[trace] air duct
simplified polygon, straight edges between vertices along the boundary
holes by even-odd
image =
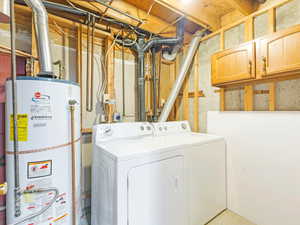
[[[10,11],[10,0],[1,0],[0,3],[0,23],[9,23]]]
[[[144,57],[146,52],[153,48],[157,48],[163,46],[172,46],[176,52],[181,48],[184,38],[184,19],[183,19],[177,23],[177,34],[175,38],[163,38],[157,37],[146,41],[144,36],[139,36],[136,42],[131,41],[131,43],[124,43],[123,41],[116,39],[116,41],[124,46],[129,47],[137,53],[137,100],[137,121],[146,121],[145,95],[145,61]]]
[[[48,23],[48,15],[46,10],[43,4],[40,0],[24,0],[27,5],[32,9],[34,17],[35,28],[36,32],[36,39],[37,41],[40,65],[40,72],[38,76],[50,77],[54,77],[52,65],[52,60],[50,46],[49,34]]]
[[[159,118],[159,122],[164,122],[166,121],[168,117],[181,88],[183,83],[192,63],[200,42],[204,35],[206,35],[207,31],[206,30],[196,34],[192,40],[186,56],[181,66],[181,68],[178,75],[167,101],[165,104],[161,114]]]

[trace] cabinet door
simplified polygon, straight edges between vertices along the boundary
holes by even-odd
[[[212,84],[217,85],[225,83],[247,80],[255,78],[255,42],[251,41],[241,45],[237,48],[223,51],[217,53],[212,56]]]
[[[259,47],[260,51],[259,55],[257,59],[258,69],[257,71],[261,78],[262,77],[271,76],[275,75],[292,73],[293,72],[300,71],[300,25],[278,32],[263,39],[259,41]]]

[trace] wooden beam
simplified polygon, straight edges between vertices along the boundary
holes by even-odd
[[[272,83],[270,83],[269,86],[269,111],[276,111],[276,83],[274,82]]]
[[[277,83],[273,82],[269,84],[269,111],[275,111],[276,109],[276,84]],[[268,10],[268,33],[272,34],[272,33],[276,32],[276,13],[275,8],[272,8]]]
[[[73,28],[75,29],[79,24],[75,22],[61,17],[53,14],[52,13],[48,13],[49,23],[50,28],[53,25],[54,21],[61,26],[71,29]],[[20,12],[22,12],[25,16],[25,13],[28,17],[28,13],[31,13],[31,9],[29,7],[21,5],[15,4],[15,8]],[[112,39],[113,37],[110,33],[100,30],[96,29],[95,32],[95,37],[104,38],[111,36]],[[85,25],[82,25],[83,32],[86,32],[87,28]]]
[[[233,7],[239,11],[244,15],[249,15],[255,11],[257,5],[254,2],[256,1],[248,0],[225,0],[233,6],[231,7]]]
[[[226,89],[222,88],[220,90],[220,111],[225,111],[225,90]]]
[[[276,15],[275,8],[272,8],[268,10],[268,33],[271,33],[269,34],[276,32]]]
[[[245,41],[249,41],[253,40],[254,36],[254,21],[253,17],[250,17],[246,20],[245,25]]]
[[[226,89],[222,88],[220,90],[220,97],[219,95],[220,101],[220,111],[225,111],[225,90]],[[225,45],[224,30],[221,30],[220,33],[220,50],[224,50],[225,49]]]
[[[176,63],[173,62],[170,66],[170,84],[169,82],[170,86],[171,84],[170,89],[171,91],[172,87],[173,86],[176,79]],[[176,120],[176,107],[173,106],[173,107],[170,114],[170,120]]]
[[[107,93],[110,100],[111,100],[115,99],[115,95],[114,76],[114,49],[112,40],[110,38],[106,38],[105,40],[106,52],[105,50],[107,69],[106,67],[107,84],[107,88],[106,93]],[[108,104],[107,109],[108,107],[107,119],[108,123],[112,123],[113,121],[113,117],[114,111],[115,109],[114,104]]]
[[[177,121],[180,120],[180,107],[181,99],[177,97],[176,101],[175,102],[175,118]],[[175,65],[175,79],[178,74],[180,69],[180,54],[178,54],[176,58]]]
[[[103,6],[101,4],[94,2],[91,5],[88,1],[78,0],[69,0],[73,3],[80,6],[93,11],[101,13],[104,12],[106,16],[114,18],[118,20],[135,26],[137,25],[141,28],[148,31],[153,32],[158,31],[166,27],[168,27],[165,34],[160,35],[168,37],[173,37],[176,33],[176,26],[170,26],[170,24],[163,20],[157,17],[152,15],[148,15],[146,11],[140,9],[124,1],[112,1],[110,5],[115,8],[122,11],[127,13],[137,18],[144,19],[148,20],[144,23],[139,25],[136,21],[129,18]],[[192,34],[186,33],[187,38],[185,39],[190,40]]]
[[[199,66],[199,50],[198,50],[195,56],[194,61],[194,97],[194,108],[193,112],[194,114],[194,124],[193,129],[194,127],[194,132],[199,132],[199,95],[202,94],[203,96],[203,92],[201,93],[199,93],[199,75],[200,71]]]
[[[188,4],[186,4],[182,1],[174,0],[153,0],[157,3],[173,11],[178,14],[183,15],[185,15],[187,19],[196,23],[202,26],[203,27],[214,31],[220,28],[220,18],[219,18],[215,15],[210,14],[203,10],[199,13],[199,8],[201,8],[201,4],[204,4],[199,1],[192,1]]]
[[[191,74],[187,74],[187,75],[184,82],[183,87],[183,120],[189,120],[189,95],[188,97],[189,91],[189,75]],[[184,51],[184,56],[186,55],[187,49],[185,46],[183,53]]]
[[[253,111],[254,107],[253,106],[253,93],[254,95],[253,85],[248,85],[244,87],[245,94],[244,95],[244,110],[247,111]]]
[[[192,92],[188,92],[188,98],[197,98],[198,99],[200,97],[205,97],[205,95],[201,89],[200,91],[195,92],[195,91]],[[181,98],[182,96],[183,98],[183,93],[180,93],[178,96]]]

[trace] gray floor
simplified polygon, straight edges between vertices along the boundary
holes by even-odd
[[[254,224],[242,217],[236,214],[229,210],[227,210],[225,211],[209,223],[206,225],[256,225]]]

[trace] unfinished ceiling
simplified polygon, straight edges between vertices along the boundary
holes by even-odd
[[[160,18],[170,23],[176,18],[181,15],[185,15],[189,21],[193,22],[202,26],[207,27],[213,30],[220,28],[220,18],[226,14],[236,10],[240,11],[242,14],[247,15],[251,13],[255,10],[256,6],[256,1],[252,0],[146,0],[142,1],[130,0],[123,0],[143,10],[148,11],[151,9],[151,14]]]
[[[93,11],[116,19],[123,22],[128,23],[134,26],[138,26],[143,29],[164,36],[174,37],[176,26],[176,22],[181,18],[185,17],[187,21],[185,28],[187,35],[187,40],[190,40],[190,35],[204,28],[214,31],[221,27],[221,17],[233,11],[239,11],[242,15],[247,15],[253,12],[257,5],[255,0],[138,0],[114,0],[108,1],[111,6],[136,18],[139,20],[144,21],[144,23],[137,23],[137,21],[129,18],[92,0],[50,0],[68,5],[76,4],[74,6],[82,7]]]

